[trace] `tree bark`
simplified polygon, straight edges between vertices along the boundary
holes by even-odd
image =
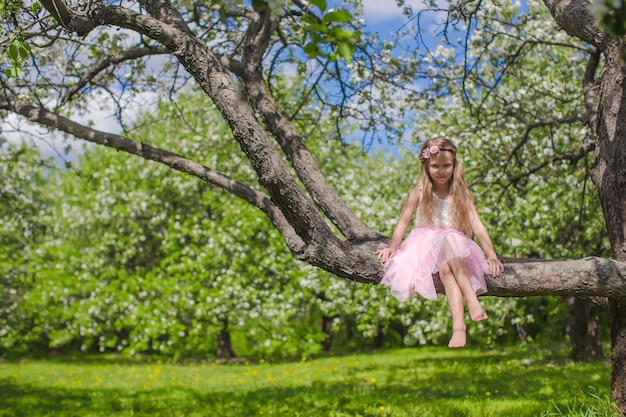
[[[499,296],[515,296],[522,294],[527,296],[540,295],[575,296],[622,296],[626,282],[626,263],[602,258],[590,257],[577,260],[557,261],[504,260],[505,272],[497,278],[487,276],[488,295]]]
[[[626,298],[613,298],[609,300],[609,312],[611,323],[611,340],[612,344],[611,355],[611,400],[615,403],[622,413],[626,415]]]
[[[596,159],[592,178],[597,188],[602,206],[613,255],[616,260],[626,261],[626,87],[626,67],[620,60],[620,55],[624,45],[620,43],[615,45],[605,53],[606,68],[602,78],[600,102],[599,106],[597,131]]]
[[[625,93],[626,67],[618,60],[624,44],[620,44],[613,47],[610,54],[605,53],[607,63],[602,83],[597,132],[596,163],[593,172],[593,179],[598,191],[603,210],[614,258],[626,262],[626,97]],[[609,302],[612,347],[611,356],[611,399],[618,407],[622,413],[626,414],[626,297],[612,297]]]

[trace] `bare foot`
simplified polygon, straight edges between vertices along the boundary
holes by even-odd
[[[465,346],[466,344],[466,330],[463,326],[463,328],[453,329],[453,334],[451,339],[448,345],[449,348],[461,348]]]
[[[477,304],[472,305],[468,305],[468,309],[470,314],[471,319],[475,322],[478,322],[483,321],[488,319],[488,316],[486,312],[478,302],[475,303]]]

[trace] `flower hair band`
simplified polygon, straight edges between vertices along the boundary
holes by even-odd
[[[440,148],[438,146],[434,145],[425,149],[420,153],[419,158],[422,163],[425,163],[427,159],[428,160],[430,159],[431,155],[435,155],[439,153],[440,152]]]
[[[429,161],[430,157],[439,153],[442,151],[448,151],[453,153],[454,154],[455,153],[453,149],[447,148],[441,148],[437,145],[433,145],[425,149],[420,153],[419,158],[423,165],[428,159]]]

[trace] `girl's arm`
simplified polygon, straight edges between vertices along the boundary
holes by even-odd
[[[416,184],[411,191],[405,203],[398,221],[395,227],[389,247],[381,249],[377,253],[379,260],[385,262],[394,255],[399,246],[410,223],[413,215],[419,203],[421,196],[421,188]]]
[[[503,265],[497,257],[490,238],[486,228],[482,222],[472,200],[470,198],[469,206],[472,229],[485,253],[490,271],[490,275],[497,277],[504,269]]]

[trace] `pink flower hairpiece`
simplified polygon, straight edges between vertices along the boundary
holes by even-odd
[[[439,153],[440,152],[440,148],[438,146],[434,145],[422,151],[420,155],[420,159],[423,164],[426,160],[430,159],[431,155],[435,155]]]

